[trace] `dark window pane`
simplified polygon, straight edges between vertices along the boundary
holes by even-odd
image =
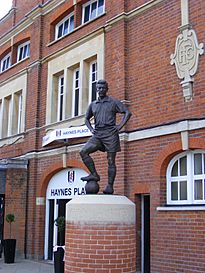
[[[97,16],[96,12],[97,14],[97,2],[93,2],[95,3],[92,3],[91,7],[91,11],[90,20],[96,17]]]
[[[96,83],[92,83],[92,99],[91,97],[92,101],[96,100]]]
[[[71,32],[74,28],[74,16],[72,16],[70,17],[70,21],[69,32]]]
[[[178,161],[176,161],[172,169],[171,176],[174,177],[178,176]]]
[[[86,6],[88,7],[85,7],[84,21],[84,23],[88,21],[89,21],[90,5]]]
[[[94,64],[96,63],[92,64],[92,72],[95,72],[96,70],[96,64]]]
[[[28,44],[28,47],[27,56],[30,56],[30,44]]]
[[[25,45],[23,49],[23,59],[27,57],[28,55],[28,49],[29,51],[28,46],[29,45]]]
[[[63,24],[61,24],[58,29],[58,34],[57,38],[58,38],[62,37],[63,33]]]
[[[77,79],[75,82],[75,88],[77,89],[79,87],[79,83]]]
[[[63,97],[61,94],[60,99],[60,113],[59,120],[61,121],[63,118]]]
[[[79,108],[78,110],[79,102],[79,89],[76,89],[75,92],[75,107],[74,116],[78,116],[78,114]]]
[[[202,154],[194,154],[194,174],[196,175],[198,174],[202,174]]]
[[[68,28],[69,20],[66,20],[64,23],[64,30],[63,35],[66,35],[68,32]]]
[[[6,68],[6,62],[4,60],[2,67],[2,71],[4,71]]]
[[[180,159],[180,176],[188,175],[187,174],[187,157],[186,156]]]
[[[187,181],[180,181],[180,200],[187,200]]]
[[[19,53],[19,59],[20,61],[23,57],[23,47],[21,47]]]
[[[104,10],[104,0],[99,0],[98,5],[98,15],[102,14]]]
[[[171,182],[171,200],[174,200],[172,201],[177,200],[178,200],[178,182]]]
[[[194,199],[197,200],[203,200],[203,193],[202,188],[203,190],[202,181],[203,180],[195,180],[195,184],[194,195]]]

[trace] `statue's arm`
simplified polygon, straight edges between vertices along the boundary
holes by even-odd
[[[91,132],[93,134],[94,133],[94,129],[91,124],[90,121],[90,119],[85,118],[85,124]]]
[[[90,119],[91,119],[93,115],[92,112],[91,105],[90,105],[87,110],[85,117],[85,124],[91,132],[93,134],[94,133],[94,129],[91,124]]]
[[[132,114],[131,113],[127,108],[124,113],[124,115],[120,123],[120,124],[117,125],[117,128],[119,132],[128,121],[130,118]]]

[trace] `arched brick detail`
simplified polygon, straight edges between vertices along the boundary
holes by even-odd
[[[153,173],[155,177],[160,183],[160,202],[161,204],[165,203],[166,191],[166,175],[167,167],[171,159],[176,155],[184,151],[182,149],[181,141],[177,141],[179,142],[175,142],[168,145],[162,150],[157,158],[154,163],[153,168]],[[189,138],[189,149],[192,150],[197,149],[201,149],[205,150],[205,140],[204,140],[200,138]]]
[[[154,163],[154,165],[153,174],[159,177],[160,176],[166,174],[166,168],[164,171],[164,167],[168,167],[167,166],[172,157],[179,153],[183,152],[182,148],[181,141],[180,141],[169,144],[165,149],[162,150],[157,158]],[[205,140],[200,138],[189,138],[189,149],[201,149],[205,150]]]
[[[41,177],[40,182],[39,189],[38,187],[37,197],[45,197],[46,195],[46,190],[49,182],[53,175],[63,169],[62,162],[58,162],[60,163],[57,163],[50,165],[50,167],[46,169]],[[67,168],[78,168],[83,169],[86,171],[88,171],[83,162],[76,160],[67,160]]]
[[[166,169],[164,169],[168,164],[171,158],[178,153],[182,152],[182,148],[181,141],[177,141],[179,142],[175,142],[168,145],[162,150],[157,158],[154,163],[153,167],[153,174],[159,177],[164,174],[166,173]]]
[[[200,149],[205,150],[205,140],[201,138],[191,138],[193,139],[189,139],[189,145],[190,149]]]

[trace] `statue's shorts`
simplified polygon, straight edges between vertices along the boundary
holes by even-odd
[[[92,146],[95,145],[98,151],[99,150],[105,152],[117,152],[121,151],[120,145],[119,134],[117,130],[114,131],[112,130],[109,135],[108,131],[103,131],[101,132],[99,131],[90,138],[87,143],[90,147],[91,144]]]

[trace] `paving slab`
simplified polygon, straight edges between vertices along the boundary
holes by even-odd
[[[49,263],[42,261],[39,262],[31,260],[25,259],[16,259],[15,263],[9,264],[4,263],[3,257],[1,260],[0,258],[0,273],[54,273],[54,267],[53,263]]]

